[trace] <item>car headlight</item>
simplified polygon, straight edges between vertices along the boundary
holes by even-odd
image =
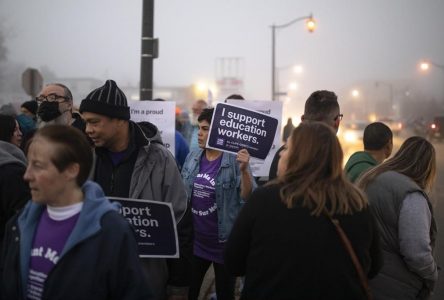
[[[355,142],[359,139],[358,138],[356,133],[351,131],[348,131],[344,133],[344,138],[346,142]]]

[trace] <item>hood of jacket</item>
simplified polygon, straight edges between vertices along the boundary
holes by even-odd
[[[101,219],[104,214],[110,211],[117,211],[120,206],[118,203],[111,203],[105,196],[102,189],[98,184],[91,181],[87,181],[82,188],[84,195],[84,199],[83,206],[76,224],[67,241],[60,256],[60,259],[71,249],[77,244],[98,232],[101,228]],[[18,218],[18,225],[20,232],[21,239],[20,248],[20,264],[22,280],[25,284],[22,286],[26,287],[28,273],[29,269],[30,253],[32,246],[34,234],[42,213],[46,205],[36,203],[32,201],[29,201]]]
[[[364,151],[358,151],[351,155],[349,159],[346,164],[345,169],[347,172],[356,165],[359,164],[364,163],[369,164],[373,166],[376,166],[377,164],[376,160],[368,153]]]
[[[2,166],[8,164],[14,163],[22,165],[26,167],[27,161],[25,156],[21,149],[19,148],[13,144],[4,141],[0,141],[0,166]]]
[[[134,139],[137,145],[148,145],[153,142],[163,144],[160,131],[158,129],[155,125],[151,123],[146,121],[138,122],[134,122],[130,121],[130,132]]]

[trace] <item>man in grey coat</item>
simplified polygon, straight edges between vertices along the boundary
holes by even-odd
[[[142,260],[156,299],[185,299],[188,291],[189,261],[192,252],[192,224],[184,186],[174,158],[162,143],[159,132],[155,126],[148,122],[137,123],[130,121],[130,112],[125,95],[112,80],[107,80],[103,86],[94,90],[81,102],[80,111],[86,123],[86,132],[94,143],[96,158],[93,173],[93,179],[100,184],[107,196],[160,201],[172,203],[179,239],[180,259],[147,258]]]

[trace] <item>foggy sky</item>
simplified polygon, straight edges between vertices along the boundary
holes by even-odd
[[[155,36],[160,39],[159,57],[154,64],[154,84],[162,86],[189,85],[201,80],[214,81],[215,61],[217,57],[242,57],[244,61],[245,96],[250,99],[270,100],[271,40],[270,24],[283,24],[295,18],[313,13],[319,25],[314,33],[307,33],[303,21],[279,31],[276,38],[277,67],[299,64],[304,66],[304,73],[298,77],[285,70],[280,75],[281,86],[292,80],[296,80],[300,87],[296,98],[305,99],[310,92],[317,89],[347,90],[366,80],[394,81],[399,80],[411,80],[431,94],[440,97],[444,90],[444,71],[434,68],[427,74],[419,74],[417,64],[422,57],[444,65],[444,0],[366,0],[358,1],[332,0],[326,1],[276,0],[163,0],[155,2]],[[34,67],[47,66],[60,77],[92,77],[103,80],[113,78],[120,84],[138,84],[140,73],[141,0],[0,0],[1,25],[7,28],[8,59]]]

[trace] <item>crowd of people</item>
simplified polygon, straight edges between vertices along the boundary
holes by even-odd
[[[336,94],[325,90],[314,91],[307,99],[300,125],[294,127],[290,118],[286,126],[284,144],[277,152],[270,167],[269,181],[259,187],[250,169],[250,155],[245,148],[234,154],[206,147],[214,110],[203,100],[196,101],[192,108],[191,122],[184,122],[189,117],[178,113],[176,138],[183,144],[175,157],[166,149],[156,124],[132,121],[126,96],[112,79],[91,91],[81,102],[78,112],[74,111],[72,94],[66,85],[55,83],[46,85],[35,100],[24,102],[19,115],[0,114],[0,299],[199,299],[205,274],[211,265],[214,269],[216,298],[222,300],[235,298],[236,277],[242,277],[241,299],[430,299],[437,281],[438,268],[433,255],[437,230],[429,195],[436,175],[436,155],[433,145],[422,137],[409,137],[392,157],[393,135],[388,126],[378,122],[369,124],[364,132],[364,150],[353,154],[343,169],[343,152],[336,134],[343,118]],[[119,205],[107,197],[153,200],[172,204],[179,245],[179,258],[140,258],[133,228],[119,213]],[[239,95],[233,95],[232,99],[245,100]]]

